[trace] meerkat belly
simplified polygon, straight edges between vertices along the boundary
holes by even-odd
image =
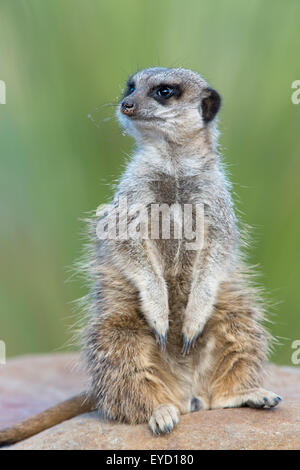
[[[155,245],[155,249],[159,255],[163,266],[164,276],[168,284],[170,312],[174,311],[172,316],[175,328],[176,319],[175,318],[178,314],[178,322],[182,322],[182,315],[181,311],[185,308],[188,298],[196,252],[195,250],[189,248],[185,224],[185,212],[188,206],[192,205],[190,192],[186,190],[187,185],[185,179],[181,179],[169,175],[163,174],[159,177],[154,179],[149,185],[149,191],[151,195],[152,202],[151,207],[151,218],[159,224],[159,237],[150,241]],[[155,212],[153,215],[153,203]],[[195,228],[192,223],[191,228]],[[194,187],[192,193],[196,190]]]
[[[183,272],[187,279],[191,272],[193,265],[196,251],[190,248],[189,244],[191,232],[195,233],[195,221],[188,222],[190,214],[194,220],[193,204],[191,194],[195,194],[195,188],[191,188],[187,192],[187,184],[185,178],[180,178],[161,173],[161,175],[149,183],[149,189],[152,196],[151,213],[151,219],[157,223],[158,229],[152,239],[163,260],[166,277],[175,278]]]

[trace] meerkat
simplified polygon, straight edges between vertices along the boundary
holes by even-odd
[[[264,368],[271,338],[263,326],[265,314],[257,292],[249,281],[242,255],[242,244],[228,183],[217,147],[216,117],[221,103],[220,95],[196,72],[180,68],[155,68],[140,71],[130,77],[117,113],[121,125],[136,141],[136,150],[119,182],[110,209],[117,209],[119,199],[125,197],[130,221],[133,225],[138,217],[133,211],[137,204],[145,207],[148,217],[145,237],[109,237],[101,239],[97,235],[97,223],[109,222],[112,212],[104,210],[93,219],[90,228],[91,247],[86,269],[92,287],[87,299],[88,321],[83,333],[83,357],[90,379],[88,391],[13,428],[0,432],[0,442],[14,442],[79,413],[98,409],[105,418],[132,424],[147,423],[154,434],[170,433],[177,424],[181,415],[193,411],[232,407],[273,408],[282,400],[280,396],[263,388]],[[203,242],[200,249],[187,249],[185,237],[177,238],[149,237],[150,209],[156,204],[176,205],[182,208],[189,204],[203,207]],[[180,212],[171,211],[171,224],[173,228],[182,223]],[[194,211],[192,217],[193,228],[197,230]],[[121,223],[120,213],[116,219]]]

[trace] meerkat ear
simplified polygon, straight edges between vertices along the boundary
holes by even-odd
[[[209,122],[213,120],[220,108],[221,102],[221,98],[219,94],[216,90],[209,88],[207,88],[203,91],[201,104],[202,116],[205,123]]]

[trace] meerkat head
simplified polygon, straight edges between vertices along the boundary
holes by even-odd
[[[221,104],[220,96],[216,91],[209,87],[207,83],[200,75],[195,72],[181,68],[172,68],[170,69],[157,67],[140,71],[130,77],[122,100],[117,112],[118,117],[125,130],[137,140],[145,138],[165,138],[169,141],[179,142],[185,139],[190,139],[197,135],[202,128],[210,129]]]

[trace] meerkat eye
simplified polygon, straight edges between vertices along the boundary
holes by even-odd
[[[135,85],[134,83],[130,83],[129,85],[128,83],[127,93],[126,91],[126,96],[130,95],[131,94],[135,91]]]
[[[169,86],[162,86],[158,88],[156,93],[160,98],[167,99],[174,95],[174,88]]]

